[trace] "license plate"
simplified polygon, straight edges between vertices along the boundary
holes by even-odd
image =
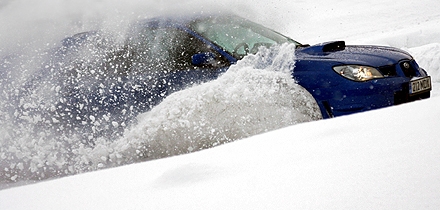
[[[417,79],[410,81],[409,93],[411,94],[415,94],[431,90],[432,89],[431,84],[431,79],[428,75],[428,77],[424,77],[419,79]]]

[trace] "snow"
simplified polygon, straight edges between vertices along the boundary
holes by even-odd
[[[432,106],[440,101],[438,97],[432,99],[366,113],[333,119],[301,124],[267,133],[195,153],[169,158],[73,176],[46,182],[0,191],[2,209],[92,209],[138,209],[142,208],[163,209],[292,209],[423,209],[436,209],[440,204],[438,191],[440,167],[438,163],[440,147],[436,133],[440,111]],[[416,125],[412,122],[427,122],[422,126]],[[429,110],[430,115],[423,115],[424,110]],[[414,132],[415,126],[418,132]]]
[[[156,107],[150,111],[139,116],[139,123],[125,133],[124,138],[115,143],[121,146],[108,146],[113,150],[119,154],[123,153],[127,154],[130,149],[141,150],[142,146],[148,148],[146,156],[154,159],[171,155],[177,155],[212,147],[217,145],[295,124],[321,119],[321,114],[315,100],[307,91],[292,80],[288,69],[294,65],[294,56],[291,52],[295,49],[295,45],[282,45],[282,46],[260,51],[257,55],[247,57],[231,67],[226,73],[216,80],[206,83],[172,94]],[[116,148],[125,148],[120,151]]]
[[[150,131],[155,128],[172,128],[172,133],[194,136],[188,129],[199,127],[204,136],[220,125],[225,129],[237,129],[236,135],[229,143],[187,154],[99,170],[0,190],[0,209],[230,209],[437,209],[440,204],[440,144],[438,140],[440,123],[440,111],[437,107],[440,102],[440,37],[440,16],[435,9],[440,5],[438,1],[421,0],[383,1],[341,1],[331,0],[317,2],[295,1],[264,1],[256,3],[245,1],[236,5],[232,10],[284,33],[301,42],[310,44],[332,40],[346,40],[348,44],[380,44],[398,47],[409,51],[433,78],[433,91],[430,99],[333,119],[307,122],[316,118],[312,112],[299,122],[282,120],[282,112],[296,115],[304,103],[312,102],[306,98],[299,105],[288,98],[284,101],[275,98],[256,103],[275,90],[274,81],[281,81],[287,88],[277,94],[287,95],[300,92],[300,87],[286,80],[283,71],[274,71],[274,66],[287,66],[293,64],[267,63],[260,67],[258,57],[250,56],[218,80],[171,95],[163,104],[140,116],[141,121],[112,146],[103,143],[91,150],[85,149],[75,157],[85,161],[97,160],[95,170],[108,164],[106,156],[120,158],[136,152],[124,152],[124,146],[135,145],[143,139],[159,139],[165,135],[169,145],[176,146],[171,134],[164,130],[159,133]],[[38,46],[48,40],[60,40],[61,32],[49,34],[52,24],[68,32],[88,28],[95,21],[70,28],[61,23],[78,19],[109,18],[113,15],[111,8],[117,8],[121,11],[133,11],[129,18],[136,16],[141,9],[153,5],[160,6],[158,13],[171,12],[183,7],[202,10],[215,10],[214,3],[193,1],[182,4],[174,1],[160,2],[130,1],[125,5],[112,1],[96,1],[86,8],[79,7],[81,1],[57,3],[52,5],[63,10],[47,13],[46,7],[54,2],[50,0],[30,2],[12,1],[0,4],[0,20],[6,28],[1,30],[0,37],[17,41],[26,40],[33,35],[50,34],[33,43]],[[228,97],[238,93],[237,88],[246,88],[256,97],[231,97],[231,106],[225,116],[209,115],[220,111],[222,107],[212,105],[213,100],[225,101]],[[25,156],[36,152],[43,157],[48,150],[44,141],[36,139],[34,148],[20,151]],[[257,119],[267,112],[268,116],[279,116],[280,121],[242,126],[246,122]],[[257,112],[248,111],[240,112],[232,108],[244,103],[256,104]],[[179,154],[202,148],[183,143]],[[230,116],[238,112],[249,119],[232,123]],[[191,124],[195,118],[206,117],[206,126]],[[34,155],[37,170],[38,162],[44,160],[58,164],[57,159],[43,159]],[[27,15],[18,18],[15,11],[28,11],[36,18]],[[25,34],[20,32],[33,23],[39,25]],[[2,41],[3,50],[13,48],[12,43]],[[292,56],[279,48],[278,56]],[[224,1],[217,7],[222,8],[233,2]],[[245,77],[247,71],[255,71],[254,77]],[[7,127],[2,126],[0,132],[7,136]],[[12,168],[23,169],[25,165],[18,163]],[[272,100],[277,100],[279,107],[267,108],[274,105]],[[255,91],[255,86],[268,91]],[[19,24],[14,31],[11,23]],[[2,177],[12,179],[19,179],[24,177]],[[6,138],[0,138],[2,146]],[[224,92],[217,92],[220,86]],[[55,148],[58,144],[49,144]]]

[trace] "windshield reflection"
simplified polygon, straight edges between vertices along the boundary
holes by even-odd
[[[298,46],[302,44],[295,41],[272,30],[242,18],[235,16],[218,17],[202,18],[195,21],[190,25],[190,28],[205,38],[214,43],[238,59],[239,59],[248,54],[254,54],[258,51],[259,47],[269,47],[275,44],[292,43]]]

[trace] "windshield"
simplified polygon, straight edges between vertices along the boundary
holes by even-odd
[[[224,16],[220,17],[214,17],[198,19],[191,24],[190,28],[212,42],[231,54],[238,59],[250,53],[255,54],[260,46],[269,47],[275,44],[290,43],[297,45],[301,45],[301,44],[272,30],[242,18],[235,16]]]

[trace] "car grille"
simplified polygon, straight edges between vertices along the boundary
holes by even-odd
[[[411,78],[417,76],[417,70],[414,61],[406,60],[402,61],[397,64],[384,66],[379,67],[379,71],[386,77],[397,76],[397,65],[399,66],[405,76],[406,77]]]
[[[413,77],[417,75],[416,72],[415,66],[414,66],[413,62],[409,61],[401,61],[403,62],[399,62],[401,63],[399,64],[403,72],[406,77]]]
[[[379,71],[386,77],[393,76],[397,76],[396,67],[395,65],[389,65],[385,66],[379,67]]]
[[[413,101],[423,99],[430,98],[430,92],[425,92],[420,94],[412,95],[409,94],[409,82],[406,82],[402,84],[402,90],[398,91],[394,93],[394,104],[396,105]],[[423,71],[424,70],[419,70],[418,66],[414,60],[404,60],[393,66],[398,66],[398,68],[393,68],[398,70],[400,75],[401,74],[403,73],[405,77],[411,78],[414,77],[419,76],[421,75],[419,71]]]

